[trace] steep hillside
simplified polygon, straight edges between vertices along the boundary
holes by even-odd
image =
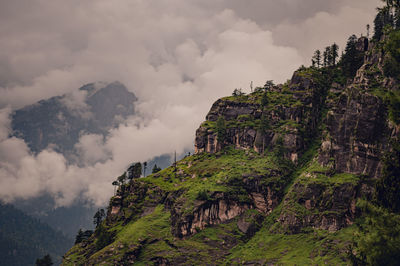
[[[399,196],[398,176],[399,170],[399,119],[400,109],[398,77],[387,73],[388,63],[395,56],[387,49],[398,49],[399,44],[387,45],[396,40],[399,31],[394,32],[370,44],[367,38],[358,39],[357,50],[364,59],[354,78],[346,79],[343,63],[321,67],[300,68],[286,84],[276,86],[270,82],[248,95],[237,92],[232,96],[217,100],[196,133],[195,154],[160,172],[141,179],[134,179],[120,185],[117,195],[111,199],[106,218],[91,237],[71,249],[64,257],[64,265],[96,265],[102,263],[113,265],[143,264],[166,265],[259,265],[272,264],[307,265],[324,264],[335,265],[355,263],[365,253],[364,244],[353,239],[361,231],[355,224],[368,224],[370,215],[362,205],[365,201],[385,207],[385,212],[396,212],[395,207],[386,206]],[[379,194],[380,190],[389,192]]]

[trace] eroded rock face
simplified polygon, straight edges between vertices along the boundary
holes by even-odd
[[[174,227],[173,234],[179,237],[191,235],[201,230],[210,225],[219,224],[232,219],[241,214],[250,208],[250,206],[246,204],[242,205],[232,201],[232,202],[221,198],[213,201],[198,202],[195,206],[194,211],[190,214],[184,217],[180,217],[179,218],[180,214],[175,212],[176,208],[171,211],[173,217],[172,221]],[[173,223],[176,218],[175,224]]]
[[[361,196],[370,197],[372,193],[369,187],[360,183],[346,183],[334,185],[330,184],[314,183],[304,184],[296,183],[285,199],[282,213],[278,219],[285,231],[291,233],[299,233],[303,229],[309,227],[327,230],[333,232],[341,229],[353,223],[356,216],[356,201]]]
[[[272,149],[278,139],[282,138],[286,152],[285,157],[296,163],[299,156],[305,148],[305,144],[304,137],[308,134],[315,131],[319,119],[324,97],[323,91],[329,88],[321,88],[321,84],[317,84],[313,79],[295,72],[287,88],[277,87],[271,90],[281,93],[285,90],[289,90],[293,101],[291,104],[282,104],[274,106],[273,110],[265,110],[262,106],[249,96],[249,101],[243,102],[225,99],[221,99],[215,102],[206,117],[207,121],[216,122],[219,117],[223,117],[225,121],[237,121],[237,126],[226,128],[226,135],[223,142],[218,140],[216,130],[205,123],[196,131],[195,146],[195,153],[200,153],[204,152],[213,153],[220,151],[225,146],[232,145],[239,149],[252,149],[260,153]],[[263,115],[269,122],[271,129],[262,131],[255,126],[247,126],[246,122],[260,120]],[[272,128],[277,126],[278,124],[290,120],[299,125],[290,124],[283,126],[278,130]],[[306,134],[300,132],[299,128],[303,128]]]
[[[370,90],[374,87],[379,86],[388,90],[396,89],[398,86],[393,78],[384,78],[382,62],[384,56],[381,50],[372,49],[366,40],[363,38],[358,41],[358,49],[365,51],[369,47],[371,51],[365,56],[365,61],[362,67],[358,70],[353,82],[340,92],[338,98],[328,102],[329,111],[326,117],[326,136],[322,143],[319,158],[319,162],[325,166],[331,165],[337,172],[344,172],[356,174],[361,174],[377,178],[381,175],[383,152],[390,150],[389,139],[394,137],[398,137],[398,131],[394,125],[389,121],[387,107],[386,103],[379,97],[374,95]]]
[[[249,201],[243,202],[236,199],[232,199],[231,195],[221,192],[215,192],[210,196],[210,200],[202,201],[196,201],[194,205],[193,210],[186,214],[184,213],[187,211],[184,207],[185,199],[177,200],[171,209],[171,215],[172,231],[175,236],[182,237],[192,235],[210,225],[220,224],[233,219],[241,215],[249,209],[255,209],[261,214],[269,214],[279,203],[283,196],[283,185],[278,189],[274,190],[269,186],[261,184],[263,177],[243,176],[243,185],[248,193]],[[275,186],[279,186],[277,183]]]
[[[339,172],[345,172],[357,174],[363,174],[377,178],[380,174],[382,166],[381,160],[383,153],[388,147],[387,137],[389,130],[386,124],[386,111],[385,106],[378,97],[367,94],[363,94],[358,91],[349,89],[348,93],[342,95],[336,105],[332,107],[328,114],[326,123],[329,136],[322,144],[319,161],[323,165],[327,165],[332,161],[335,169]]]

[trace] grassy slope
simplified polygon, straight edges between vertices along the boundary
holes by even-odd
[[[92,255],[91,260],[106,254],[108,263],[120,257],[126,250],[141,246],[139,258],[143,266],[152,262],[148,260],[157,256],[171,259],[180,257],[184,258],[186,264],[212,263],[223,264],[240,263],[244,261],[269,262],[288,264],[345,264],[346,247],[351,237],[352,226],[335,233],[307,228],[299,234],[287,235],[276,229],[281,225],[276,221],[283,209],[283,203],[264,220],[261,230],[249,240],[237,229],[236,219],[224,224],[209,227],[186,239],[179,239],[172,237],[169,211],[164,211],[162,206],[158,206],[152,214],[135,219],[124,226],[120,223],[113,226],[111,230],[117,232],[113,243]],[[183,190],[184,205],[185,213],[190,213],[197,198],[205,191],[209,197],[214,191],[231,192],[243,195],[242,201],[247,199],[235,181],[242,179],[242,175],[258,175],[265,176],[263,182],[279,184],[277,187],[285,187],[286,198],[291,196],[291,187],[298,182],[306,185],[315,182],[323,183],[327,188],[348,182],[353,184],[358,182],[358,178],[351,175],[335,175],[328,178],[323,172],[328,170],[321,168],[315,160],[320,143],[317,137],[310,149],[304,153],[299,166],[289,175],[290,169],[284,169],[280,161],[271,150],[263,156],[252,151],[235,150],[231,148],[216,154],[201,154],[187,157],[177,163],[177,172],[171,167],[142,179],[140,181],[170,192]],[[269,92],[270,101],[264,110],[273,109],[278,104],[294,107],[302,103],[293,100],[292,93],[285,84],[281,92]],[[221,100],[259,103],[263,93],[254,93],[250,96],[226,97]],[[82,262],[86,259],[78,254],[86,251],[78,244],[67,254],[69,261]],[[318,83],[326,83],[315,70],[306,69],[300,74],[318,76]],[[290,120],[282,124],[273,125],[275,132],[288,124],[300,126]],[[243,117],[246,126],[257,127],[259,121],[248,121]],[[215,126],[215,122],[207,121],[202,124],[212,130]],[[283,176],[270,176],[271,171],[280,171]],[[306,173],[316,173],[312,178],[308,178]],[[114,255],[106,253],[120,249]],[[301,207],[293,211],[301,213]],[[299,90],[295,93],[305,93]],[[293,203],[294,208],[299,207]]]
[[[346,246],[351,238],[352,226],[335,233],[319,230],[309,229],[299,234],[289,235],[277,233],[273,229],[280,226],[276,220],[282,210],[282,205],[266,218],[260,231],[248,241],[236,226],[237,218],[228,223],[209,227],[194,236],[184,239],[177,239],[171,234],[170,215],[169,211],[164,211],[163,206],[159,205],[152,213],[129,223],[124,226],[120,223],[111,227],[116,233],[114,241],[108,246],[91,256],[91,260],[104,256],[109,263],[117,259],[121,259],[124,253],[141,246],[138,266],[151,263],[150,259],[156,257],[163,257],[171,260],[178,257],[185,258],[187,263],[192,264],[202,263],[239,264],[244,261],[272,262],[287,264],[322,264],[326,262],[330,264],[346,264]],[[146,177],[143,181],[150,184],[155,184],[164,190],[172,191],[185,188],[186,207],[189,211],[200,191],[225,191],[229,188],[224,184],[234,177],[239,177],[244,173],[268,174],[271,169],[278,169],[273,156],[261,156],[250,151],[247,155],[244,151],[230,150],[225,154],[204,154],[187,157],[178,163],[178,170],[181,174],[176,178],[172,167],[168,168],[157,174]],[[335,175],[328,179],[321,174],[312,180],[305,178],[304,173],[316,171],[321,172],[321,168],[311,159],[305,166],[293,174],[294,179],[292,183],[322,182],[332,186],[346,182],[357,182],[357,178],[350,175]],[[83,262],[85,257],[76,255],[81,251],[79,245],[73,248],[68,259],[75,262]],[[230,241],[235,244],[232,250],[229,245],[224,249],[222,243]],[[314,149],[305,155],[311,157],[316,154]],[[116,254],[110,256],[109,250],[119,250]],[[290,195],[290,185],[287,190]],[[208,254],[215,254],[212,258]]]

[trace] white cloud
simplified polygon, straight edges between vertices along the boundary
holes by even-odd
[[[273,30],[273,35],[275,39],[280,41],[277,43],[288,45],[292,47],[296,47],[301,53],[304,58],[310,58],[316,49],[323,49],[327,46],[335,42],[340,45],[341,50],[345,48],[346,42],[348,37],[353,34],[366,36],[367,32],[366,27],[367,24],[372,24],[375,14],[375,8],[378,4],[376,0],[368,0],[361,3],[359,1],[351,2],[347,5],[342,6],[334,13],[318,12],[306,19],[300,23],[294,24],[287,22],[282,23],[276,26]]]

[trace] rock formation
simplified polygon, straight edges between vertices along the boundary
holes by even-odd
[[[359,216],[364,215],[357,205],[359,198],[372,199],[375,194],[374,183],[381,178],[384,165],[383,155],[392,149],[392,143],[398,141],[399,127],[390,115],[394,113],[392,106],[376,92],[376,86],[385,88],[388,92],[399,89],[396,80],[383,74],[382,52],[369,42],[367,38],[361,38],[357,43],[357,49],[365,55],[364,63],[353,80],[343,81],[339,67],[313,68],[299,68],[287,83],[270,87],[258,88],[251,94],[230,96],[217,100],[196,132],[195,145],[195,154],[177,162],[176,167],[171,167],[143,179],[132,180],[129,184],[121,184],[116,196],[111,199],[107,217],[103,227],[114,237],[102,246],[96,246],[104,234],[100,229],[83,245],[74,247],[65,257],[65,265],[79,261],[89,265],[100,263],[120,264],[138,262],[151,263],[155,265],[204,264],[247,264],[251,265],[278,264],[294,257],[300,249],[307,254],[302,257],[305,264],[345,264],[349,262],[347,253],[349,242],[345,236]]]

